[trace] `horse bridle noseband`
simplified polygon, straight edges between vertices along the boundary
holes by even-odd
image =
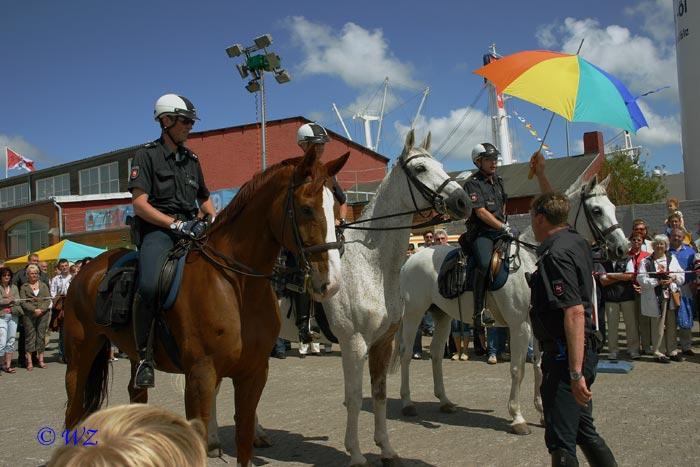
[[[592,198],[606,195],[599,193],[592,194],[585,192],[586,186],[581,188],[579,204],[574,222],[574,228],[576,228],[580,212],[582,208],[589,228],[592,232],[595,243],[599,245],[599,246],[607,258],[608,252],[607,239],[610,234],[616,230],[622,228],[619,223],[614,224],[603,230],[597,225],[588,206],[586,205],[585,201]]]

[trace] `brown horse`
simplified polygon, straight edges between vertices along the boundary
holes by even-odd
[[[235,388],[235,435],[239,465],[251,465],[256,408],[267,378],[269,353],[279,332],[278,302],[269,280],[281,247],[291,250],[312,273],[309,288],[318,301],[333,295],[339,288],[340,260],[335,237],[333,214],[333,196],[328,188],[330,178],[338,173],[348,159],[349,153],[325,164],[319,163],[317,154],[313,149],[300,158],[286,160],[253,177],[221,213],[213,224],[201,249],[191,251],[187,258],[179,293],[173,307],[165,313],[166,322],[179,347],[182,371],[171,359],[160,342],[155,342],[154,353],[157,369],[172,373],[184,373],[186,415],[188,419],[198,418],[208,425],[215,392],[222,378],[231,377]],[[128,388],[131,402],[147,403],[147,390],[133,388],[137,357],[131,322],[117,329],[97,325],[94,320],[97,288],[108,267],[129,250],[120,249],[104,253],[82,269],[72,282],[65,304],[65,350],[68,363],[66,374],[67,407],[64,423],[69,430],[100,407],[107,397],[110,341],[129,354],[131,361],[131,379]]]

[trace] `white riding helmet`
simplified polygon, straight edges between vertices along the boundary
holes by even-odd
[[[297,144],[304,142],[319,144],[327,143],[330,140],[326,131],[324,128],[316,123],[313,122],[302,125],[298,130],[297,135]]]
[[[478,160],[482,158],[495,159],[501,154],[494,145],[490,143],[482,143],[474,146],[471,157],[474,164],[476,164]]]
[[[185,97],[174,94],[165,94],[158,99],[155,104],[154,117],[157,122],[160,116],[166,114],[181,116],[195,120],[199,120],[194,106],[190,100]]]

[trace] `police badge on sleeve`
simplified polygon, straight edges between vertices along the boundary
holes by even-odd
[[[564,281],[562,280],[555,280],[553,281],[552,282],[552,290],[554,295],[558,297],[562,296],[563,295],[565,290],[564,285]]]
[[[135,179],[138,177],[139,173],[139,166],[134,166],[131,168],[130,175],[130,179],[134,180]]]

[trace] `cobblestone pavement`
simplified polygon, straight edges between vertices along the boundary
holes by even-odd
[[[417,403],[418,417],[401,417],[399,397],[399,374],[391,375],[389,381],[388,426],[392,443],[407,466],[528,465],[548,465],[549,461],[534,405],[532,366],[528,364],[522,394],[523,414],[531,424],[532,435],[517,436],[510,433],[506,403],[510,386],[508,364],[487,365],[483,359],[473,357],[469,362],[444,360],[445,382],[448,395],[460,407],[455,414],[441,414],[432,392],[431,361],[412,361],[412,396]],[[700,422],[697,417],[700,404],[700,357],[691,357],[686,362],[664,365],[648,360],[637,361],[630,374],[600,374],[593,388],[595,423],[622,465],[640,466],[700,465]],[[349,459],[343,447],[345,423],[341,361],[336,347],[334,354],[299,359],[295,350],[284,360],[271,359],[269,377],[259,409],[260,420],[274,442],[274,447],[256,450],[255,464],[277,466],[345,466]],[[60,434],[65,406],[64,365],[50,362],[48,368],[0,375],[2,410],[0,466],[38,466],[47,461],[53,447],[39,445],[37,434],[42,427],[51,427]],[[218,417],[225,454],[222,458],[210,460],[210,465],[235,465],[233,438],[233,387],[225,380],[219,397]],[[178,380],[172,375],[157,373],[155,390],[150,391],[150,402],[184,414],[184,405]],[[372,465],[380,465],[379,450],[373,443],[373,422],[367,370],[365,371],[365,402],[360,417],[360,438],[363,451]],[[127,403],[128,361],[120,360],[111,365],[110,405]],[[46,355],[53,355],[54,342]]]

